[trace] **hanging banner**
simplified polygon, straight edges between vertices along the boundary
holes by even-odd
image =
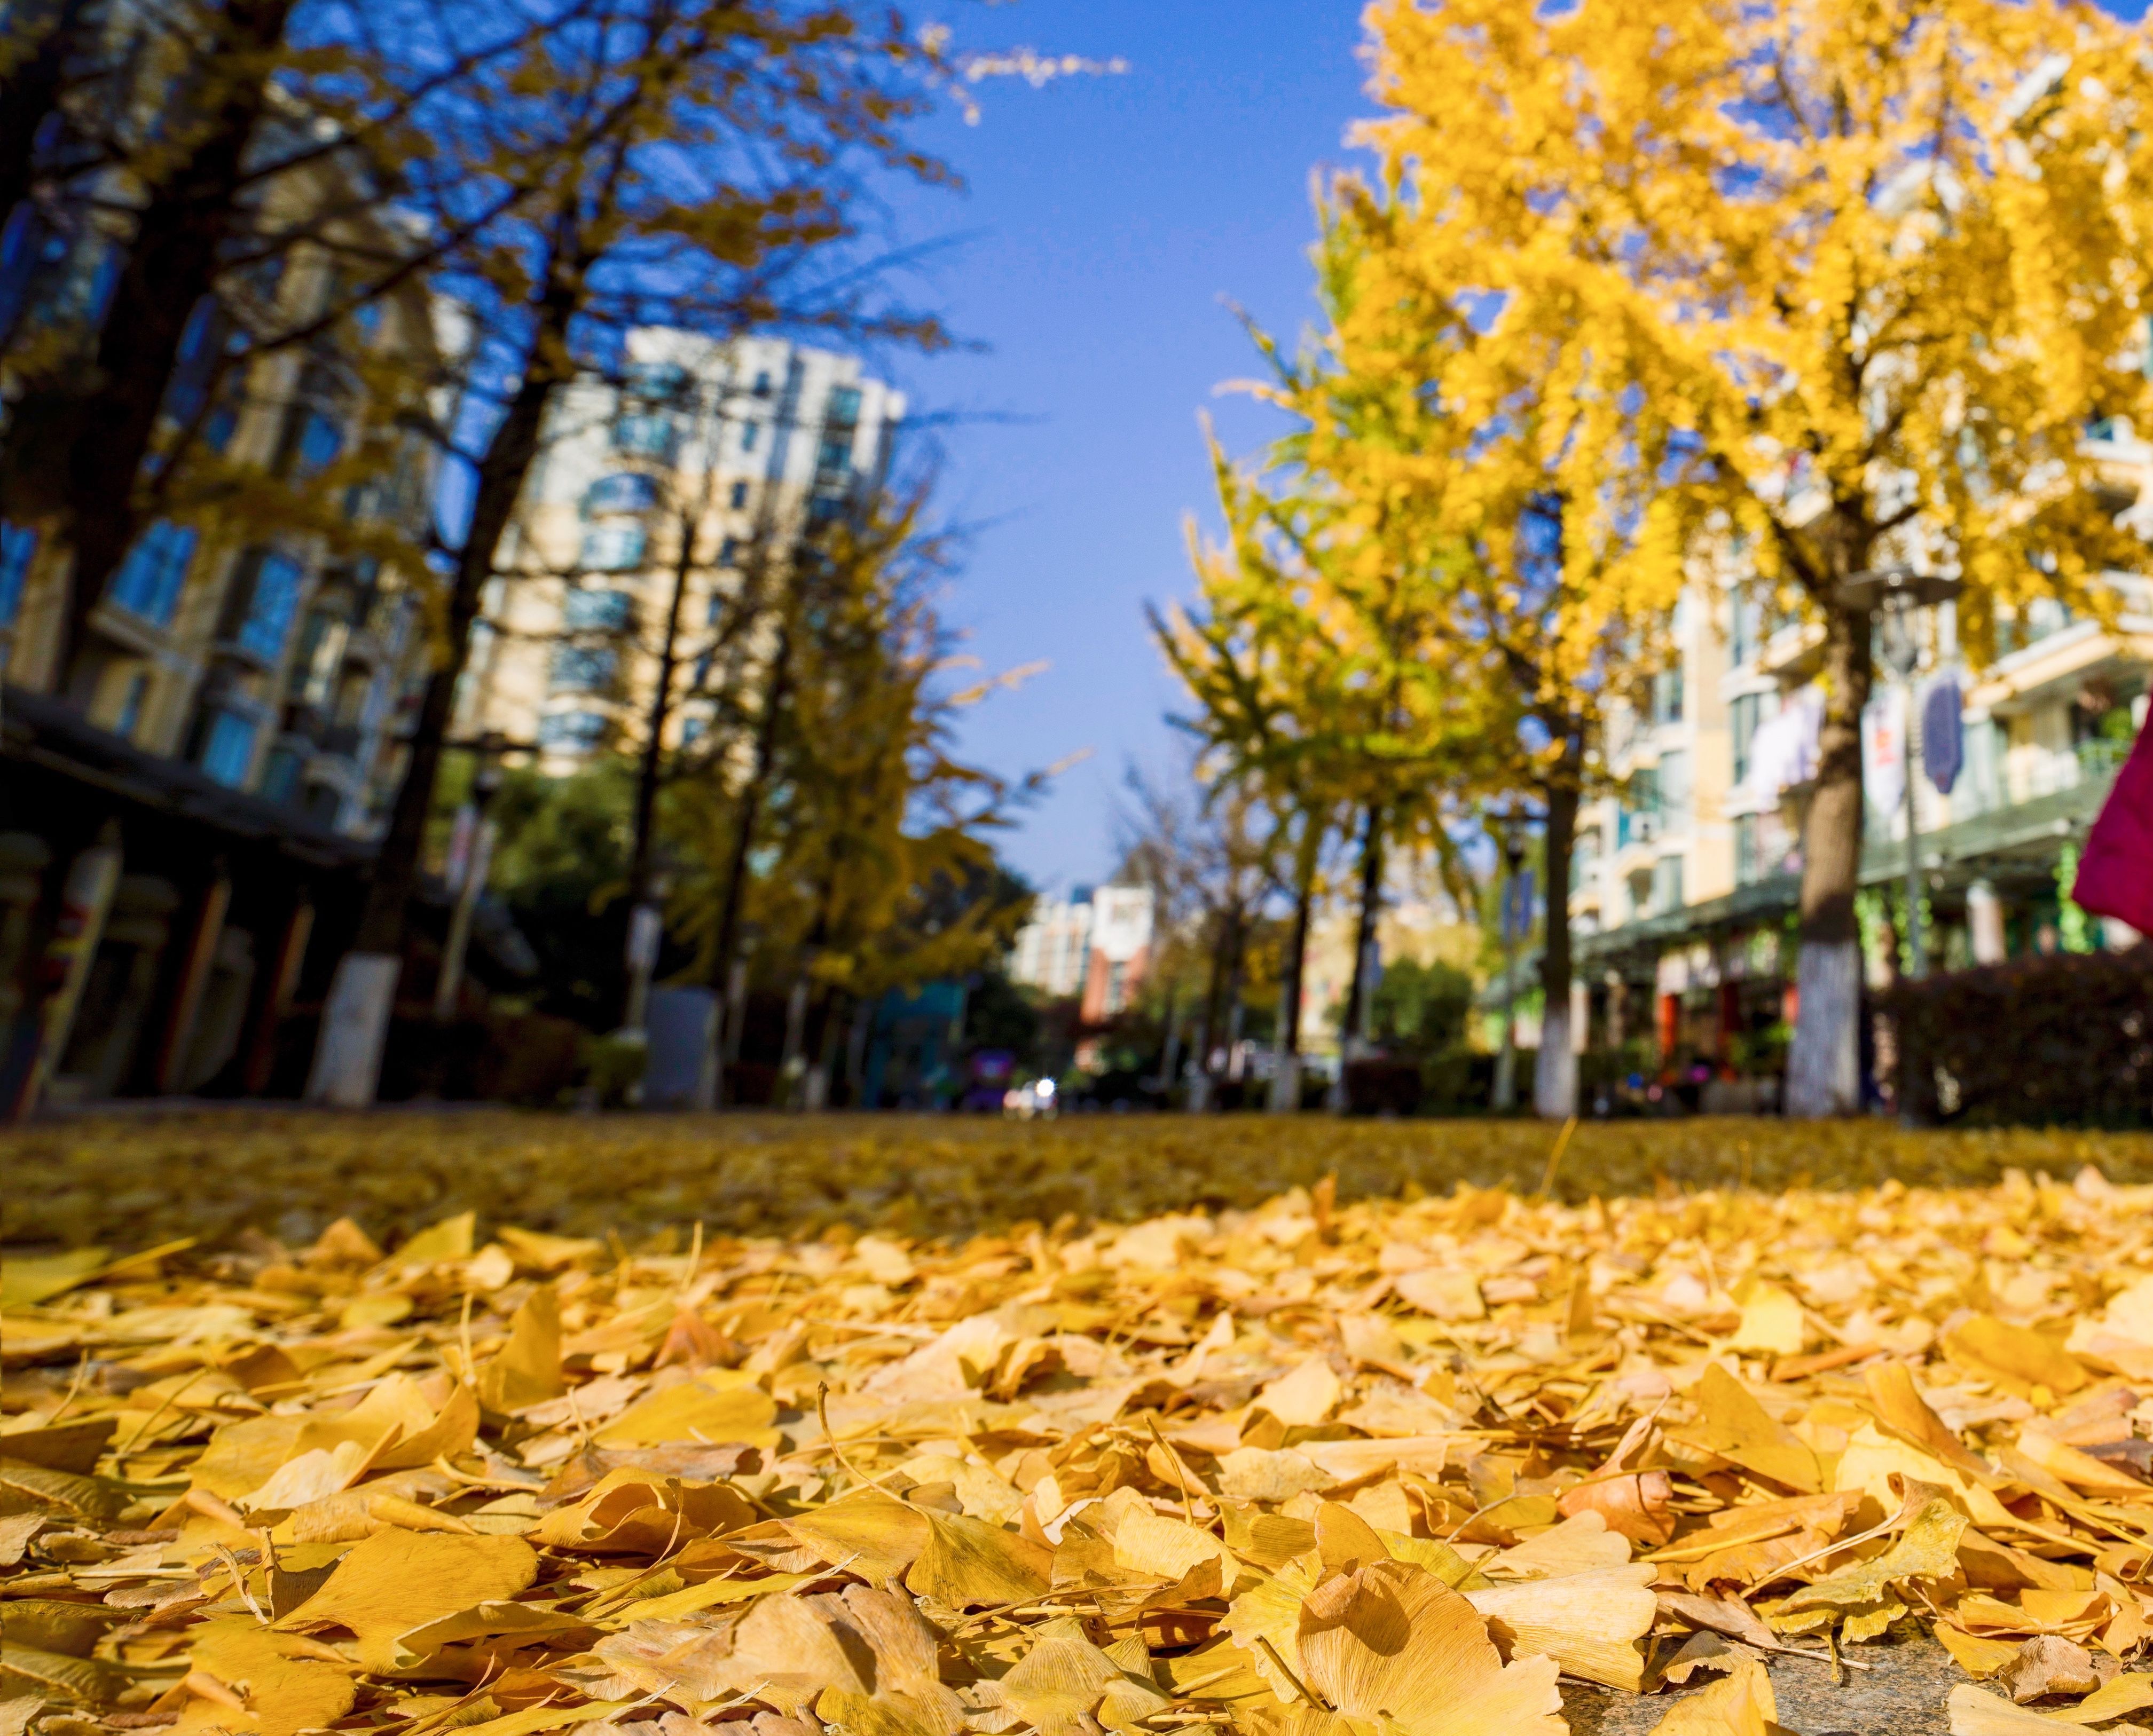
[[[1961,693],[1956,680],[1946,676],[1932,685],[1926,694],[1921,712],[1921,759],[1924,771],[1936,789],[1948,796],[1964,763]]]
[[[1864,789],[1873,810],[1886,815],[1896,812],[1903,801],[1907,771],[1906,712],[1901,690],[1894,686],[1872,698],[1861,716]]]

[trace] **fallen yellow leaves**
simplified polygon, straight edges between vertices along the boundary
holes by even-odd
[[[2017,1174],[1984,1190],[1682,1195],[1560,1204],[1492,1190],[1341,1204],[1327,1188],[1139,1221],[1017,1225],[959,1242],[830,1226],[811,1236],[578,1236],[452,1212],[400,1239],[344,1218],[298,1237],[8,1261],[0,1446],[0,1708],[58,1736],[156,1727],[282,1735],[329,1728],[413,1736],[684,1736],[690,1723],[752,1722],[751,1736],[1093,1736],[1217,1725],[1280,1736],[1555,1736],[1565,1681],[1626,1695],[1668,1693],[1668,1736],[1767,1736],[1778,1713],[1765,1666],[1819,1673],[1916,1623],[1934,1631],[1969,1678],[1947,1709],[1967,1736],[2110,1723],[2153,1703],[2145,1677],[2120,1673],[2153,1640],[2153,1404],[2135,1383],[2153,1351],[2153,1194],[2085,1170],[2070,1182]]]

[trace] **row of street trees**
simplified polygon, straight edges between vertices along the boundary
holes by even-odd
[[[1254,792],[1300,843],[1293,886],[1303,906],[1326,837],[1356,839],[1366,910],[1381,886],[1381,846],[1448,848],[1488,814],[1526,807],[1542,825],[1548,911],[1537,1107],[1567,1114],[1576,1099],[1568,1033],[1570,855],[1580,803],[1614,779],[1607,723],[1667,666],[1667,627],[1686,586],[1717,598],[1739,586],[1820,629],[1825,718],[1803,835],[1798,1010],[1786,1100],[1794,1114],[1842,1113],[1858,1103],[1855,887],[1862,812],[1859,720],[1872,683],[1871,617],[1849,580],[1895,563],[1960,578],[1960,643],[1977,659],[1993,647],[1998,613],[2049,595],[2096,614],[2113,606],[2099,576],[2143,556],[2096,483],[2082,438],[2095,419],[2153,412],[2153,74],[2142,35],[2087,6],[1995,0],[1804,0],[1766,9],[1723,0],[1673,9],[1634,0],[1529,9],[1504,0],[1380,0],[1369,14],[1379,114],[1360,131],[1377,167],[1323,184],[1316,261],[1324,326],[1260,388],[1293,429],[1247,467],[1218,466],[1226,542],[1197,554],[1198,598],[1159,630],[1189,693],[1214,789]]]
[[[571,0],[537,7],[301,0],[166,0],[151,7],[32,0],[11,8],[0,59],[0,220],[7,223],[3,282],[31,287],[0,312],[7,402],[0,441],[0,515],[42,528],[69,552],[55,691],[85,700],[99,652],[91,617],[131,546],[154,520],[298,530],[386,563],[423,601],[430,647],[405,764],[354,947],[338,970],[314,1076],[322,1095],[370,1096],[472,632],[562,394],[579,377],[625,380],[624,333],[656,324],[725,339],[768,328],[937,347],[939,327],[883,300],[860,246],[876,178],[949,183],[948,168],[912,141],[913,125],[965,79],[942,33],[841,0]],[[728,865],[706,949],[726,951],[767,829],[783,838],[807,946],[834,957],[833,937],[972,861],[979,816],[935,804],[965,781],[940,751],[944,720],[930,694],[946,648],[915,582],[916,503],[899,502],[781,558],[788,576],[759,591],[736,637],[774,647],[725,732],[704,744],[700,827]],[[242,467],[223,452],[218,419],[288,358],[328,404],[364,398],[379,437],[304,466]],[[444,502],[425,535],[400,536],[347,508],[352,490],[388,470],[414,440],[433,453]],[[877,711],[843,744],[884,750],[874,766],[817,767],[837,807],[817,806],[802,776],[780,783],[780,736],[816,740],[846,706]],[[388,352],[369,342],[384,303],[418,285],[441,312],[436,343]],[[635,824],[639,873],[654,835],[663,693]],[[282,284],[298,273],[330,286],[296,319]],[[43,256],[69,260],[65,282],[38,288]]]

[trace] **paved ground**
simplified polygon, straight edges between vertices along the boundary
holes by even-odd
[[[1925,1636],[1891,1639],[1855,1648],[1852,1655],[1876,1667],[1868,1671],[1847,1670],[1845,1686],[1834,1687],[1826,1667],[1781,1657],[1769,1661],[1781,1727],[1808,1736],[1947,1736],[1950,1725],[1944,1703],[1952,1688],[1967,1678],[1940,1646]],[[1582,1688],[1565,1688],[1565,1710],[1574,1736],[1647,1736],[1672,1703],[1671,1695],[1636,1698]],[[1713,1678],[1701,1673],[1694,1678],[1700,1686]]]

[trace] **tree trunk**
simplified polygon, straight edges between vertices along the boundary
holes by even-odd
[[[151,444],[186,327],[197,303],[212,291],[239,216],[247,155],[265,110],[270,78],[293,0],[235,0],[211,13],[216,34],[202,52],[209,78],[221,81],[216,102],[191,128],[182,116],[178,130],[193,135],[191,145],[151,184],[126,249],[83,396],[64,387],[50,398],[38,393],[23,405],[13,457],[18,464],[36,464],[35,444],[57,433],[52,452],[59,470],[59,504],[74,559],[56,662],[64,688],[85,645],[89,618],[137,533],[140,515],[131,494]]]
[[[1544,1007],[1534,1083],[1535,1112],[1544,1117],[1566,1118],[1576,1113],[1577,1071],[1570,1022],[1572,956],[1567,901],[1580,794],[1573,775],[1581,755],[1578,738],[1572,733],[1556,778],[1546,790],[1547,815],[1544,838],[1546,918],[1541,972]]]
[[[1274,1112],[1295,1113],[1300,1108],[1300,1009],[1303,973],[1312,905],[1313,887],[1322,833],[1318,821],[1312,815],[1307,821],[1297,863],[1295,906],[1281,979],[1277,1040],[1277,1071],[1274,1076],[1270,1106]]]
[[[1873,679],[1869,618],[1832,603],[1825,610],[1825,709],[1820,732],[1817,779],[1804,824],[1797,980],[1799,1003],[1789,1062],[1785,1104],[1791,1116],[1819,1117],[1855,1113],[1860,1106],[1859,1028],[1861,976],[1855,901],[1863,825],[1860,720]]]
[[[75,50],[84,0],[13,8],[10,27],[16,59],[0,77],[0,226],[29,195],[34,184],[38,133],[59,104],[68,60]]]
[[[575,214],[564,211],[555,225],[553,259],[524,374],[479,463],[469,530],[459,555],[445,612],[445,637],[427,681],[387,830],[369,877],[367,900],[351,949],[339,962],[319,1034],[307,1098],[358,1108],[372,1101],[399,976],[410,903],[418,885],[425,833],[457,686],[469,656],[471,629],[477,618],[503,536],[534,459],[553,392],[573,372],[565,343],[568,327],[582,299],[582,273],[588,264],[574,248]]]
[[[741,1008],[734,1005],[734,981],[748,858],[773,763],[776,733],[789,680],[792,627],[788,619],[781,625],[758,724],[751,774],[741,794],[736,830],[729,858],[712,961],[713,982],[721,998],[720,1033],[737,1032]],[[726,1097],[722,1056],[714,1053],[705,1069],[701,1107],[723,1107]]]
[[[1347,1059],[1367,1038],[1368,1004],[1374,991],[1374,954],[1381,911],[1381,886],[1383,859],[1382,811],[1379,805],[1368,808],[1360,870],[1359,906],[1351,987],[1341,1026],[1341,1045]]]

